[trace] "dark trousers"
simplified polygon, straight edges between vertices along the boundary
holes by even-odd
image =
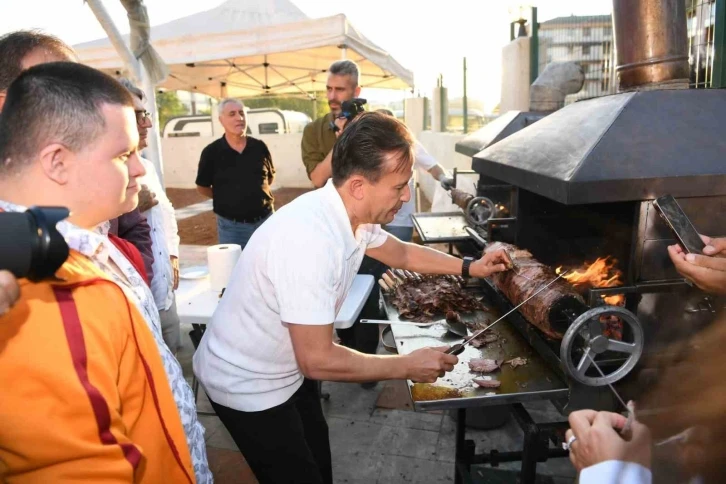
[[[327,422],[324,417],[315,381],[305,379],[299,390],[286,402],[278,406],[259,412],[241,412],[210,401],[216,413],[229,432],[254,473],[260,484],[333,484],[331,456]]]
[[[362,324],[357,321],[352,327],[344,329],[337,329],[336,332],[341,339],[341,343],[345,346],[367,354],[375,354],[379,343],[379,332],[378,325],[372,324]],[[376,282],[359,315],[359,319],[387,319],[381,306],[380,293]],[[357,274],[368,274],[373,275],[376,281],[381,277],[383,273],[387,270],[387,266],[378,261],[365,255]]]

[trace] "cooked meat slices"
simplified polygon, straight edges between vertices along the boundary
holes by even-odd
[[[473,359],[468,362],[469,367],[472,372],[485,373],[490,373],[500,368],[503,360],[485,359]]]
[[[429,275],[416,278],[407,278],[403,283],[398,285],[392,295],[391,302],[398,310],[401,317],[411,320],[423,322],[430,321],[435,314],[446,314],[447,319],[460,320],[459,312],[468,312],[486,309],[482,303],[462,288],[461,284],[454,278],[450,278],[446,276],[438,276]]]
[[[501,384],[500,380],[488,379],[476,378],[472,381],[480,387],[485,388],[498,388]]]
[[[523,366],[527,364],[528,360],[526,358],[520,357],[516,357],[505,362],[505,364],[509,364],[513,368],[515,368],[519,366]]]

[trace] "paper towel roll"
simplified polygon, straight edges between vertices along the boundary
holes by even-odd
[[[237,244],[221,244],[208,247],[207,252],[208,265],[210,277],[210,285],[212,290],[221,292],[227,285],[233,270],[241,254],[241,246]]]

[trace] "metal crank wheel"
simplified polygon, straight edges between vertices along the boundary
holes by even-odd
[[[638,362],[643,352],[643,330],[636,316],[625,308],[607,305],[594,308],[587,311],[581,315],[570,325],[561,342],[560,357],[566,373],[576,381],[589,386],[602,386],[616,382],[628,374]],[[603,371],[604,376],[595,368],[596,376],[587,376],[587,371],[592,367],[597,355],[609,352],[627,356],[624,362],[615,370],[608,373]],[[633,342],[621,341],[607,337],[603,332],[603,325],[600,319],[606,316],[614,316],[623,322],[623,335],[628,334],[632,335]],[[573,349],[583,347],[579,360],[575,363],[573,359]],[[577,340],[581,338],[585,344],[580,345]]]
[[[493,201],[486,197],[475,197],[470,200],[465,211],[465,218],[470,225],[477,227],[482,227],[486,225],[488,220],[493,217],[495,210],[495,205]]]

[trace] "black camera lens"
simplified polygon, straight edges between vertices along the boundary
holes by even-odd
[[[33,207],[24,212],[8,212],[0,213],[0,268],[11,272],[18,278],[27,278],[34,281],[39,281],[53,276],[69,255],[69,249],[63,237],[56,229],[56,224],[69,216],[69,209],[62,207]]]

